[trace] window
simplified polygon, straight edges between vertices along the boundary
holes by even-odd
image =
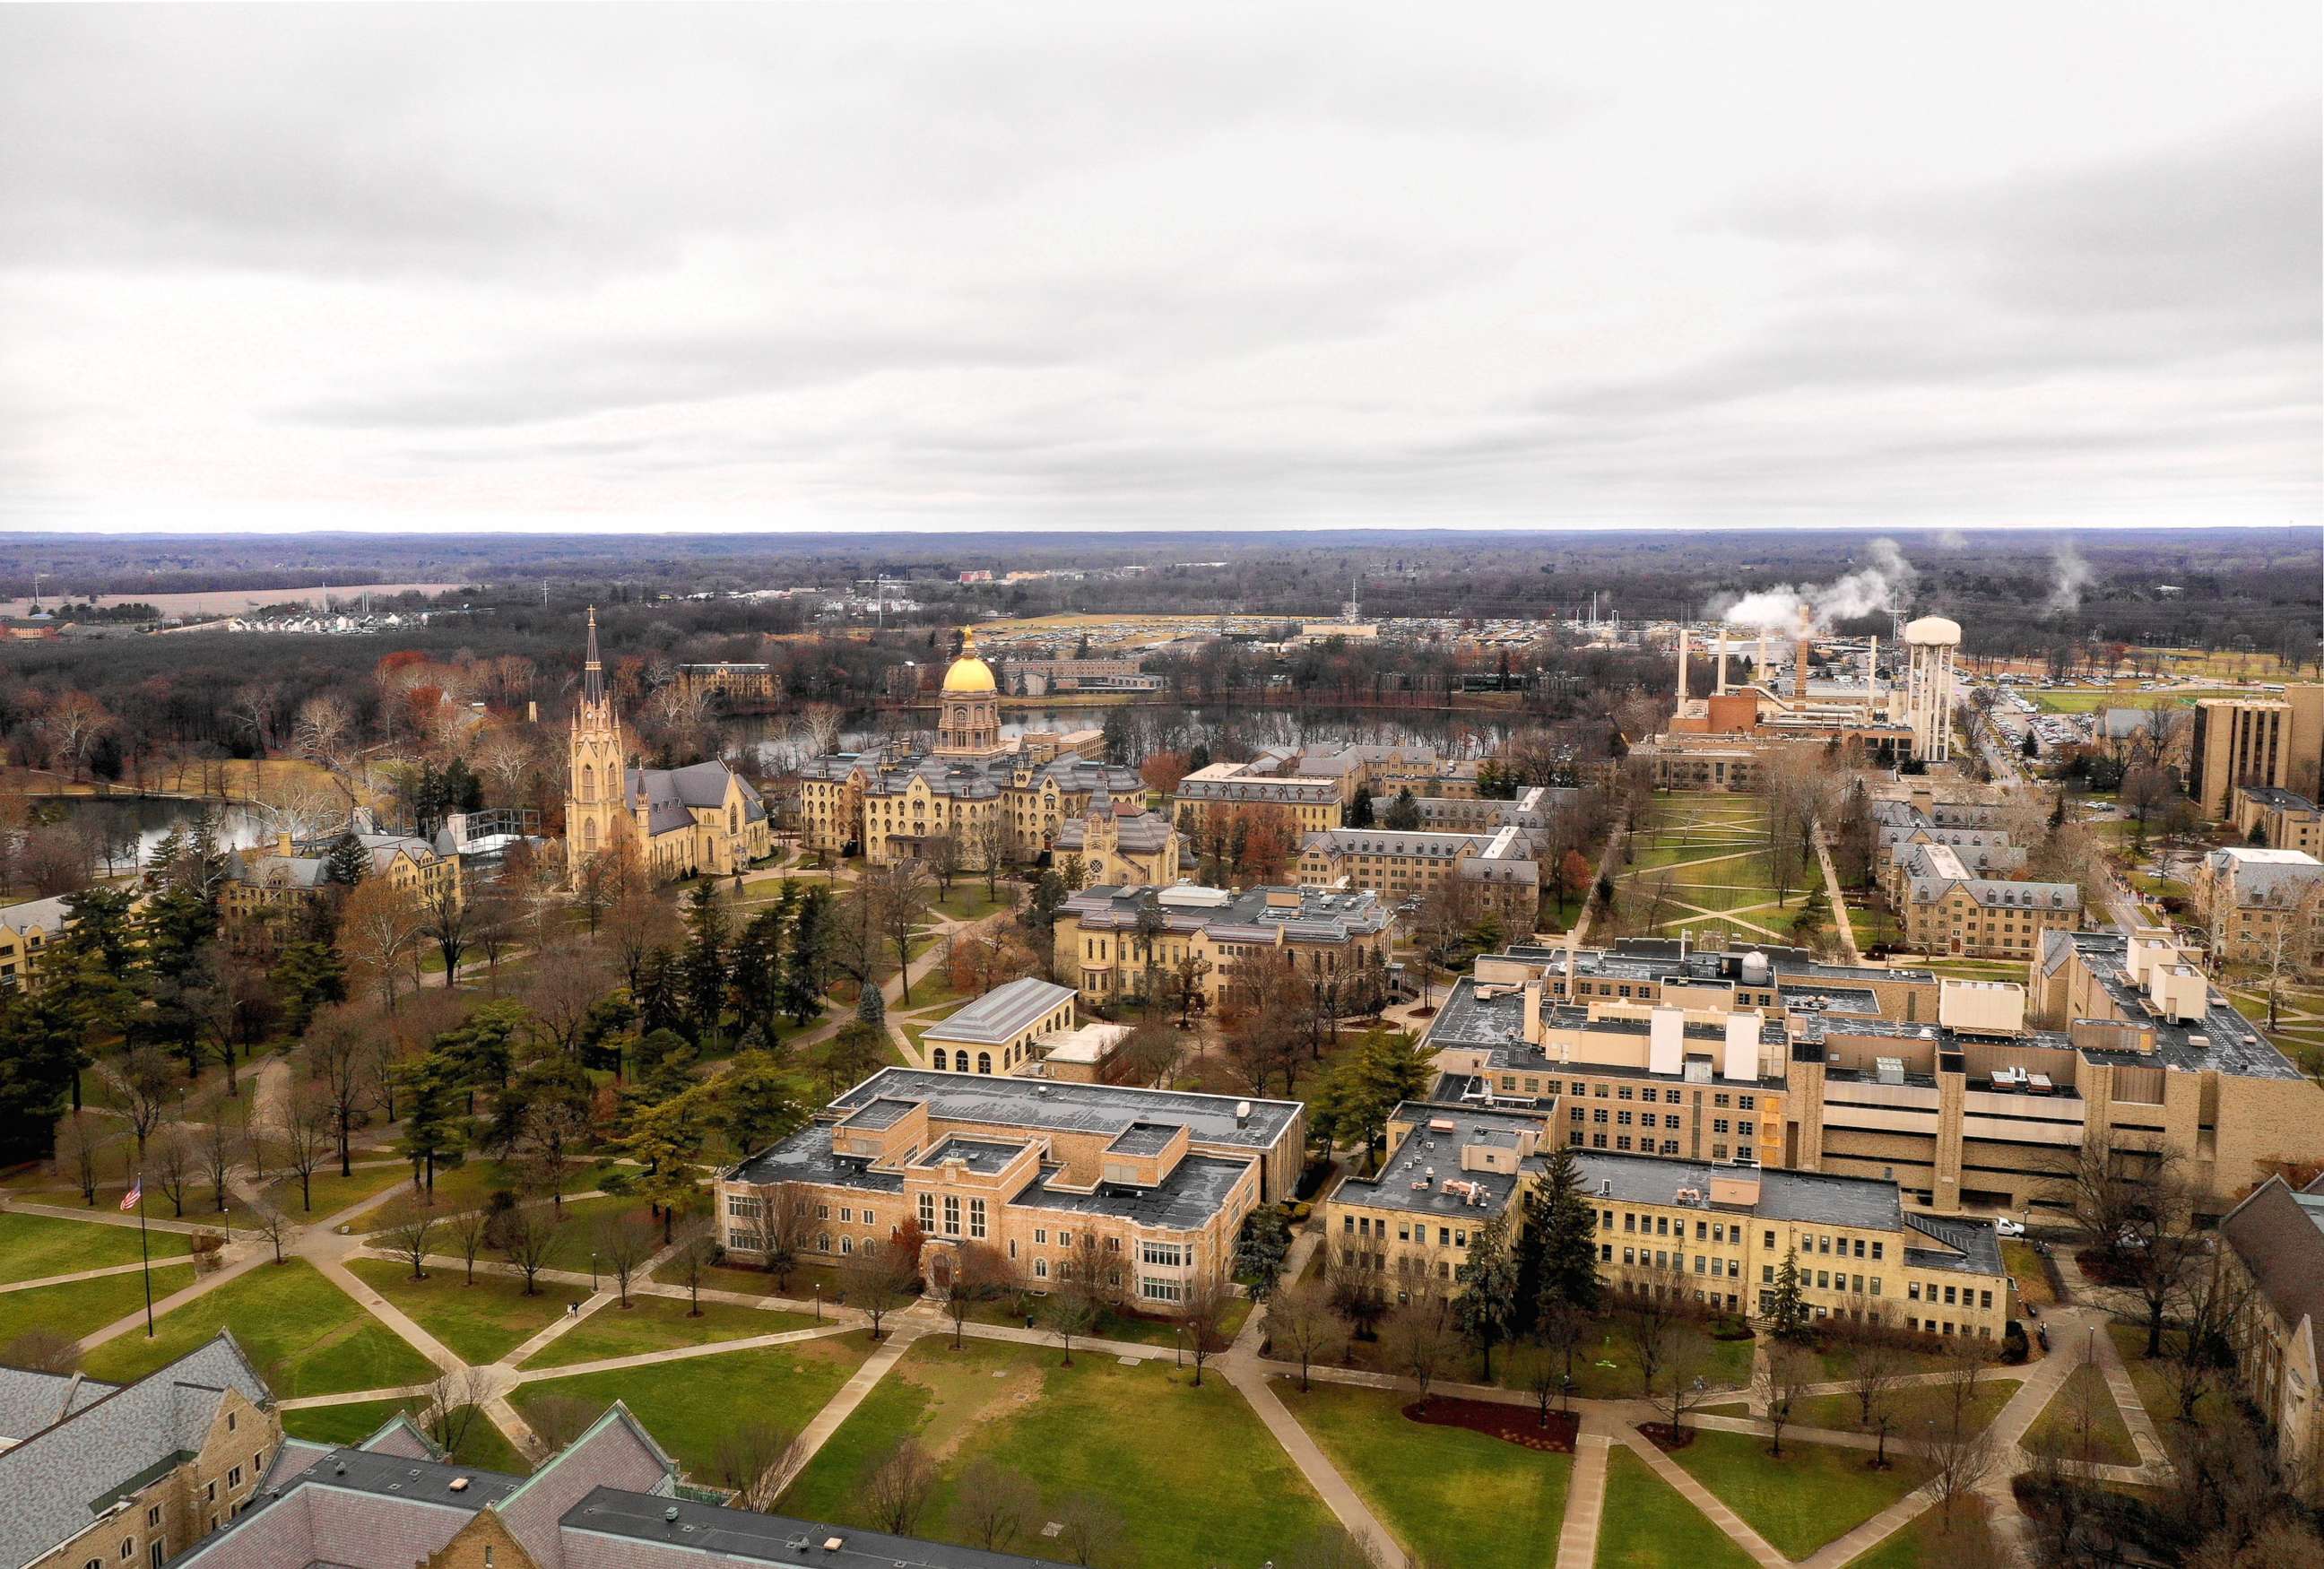
[[[987,1201],[981,1197],[972,1197],[969,1205],[969,1237],[973,1240],[982,1240],[987,1234]]]
[[[1149,1300],[1176,1302],[1181,1299],[1183,1288],[1178,1281],[1140,1277],[1140,1296]]]
[[[149,1528],[156,1527],[161,1524],[161,1509],[160,1505],[150,1506],[146,1513],[146,1524]]]
[[[816,1218],[819,1221],[825,1221],[830,1219],[830,1206],[825,1204],[818,1204],[816,1207]]]
[[[1764,1231],[1764,1246],[1771,1251],[1775,1246],[1776,1235],[1773,1230]]]
[[[936,1224],[935,1195],[925,1192],[918,1195],[918,1223],[923,1232],[933,1232]]]
[[[1058,1246],[1070,1249],[1073,1245],[1073,1233],[1069,1231],[1060,1231],[1058,1238]]]
[[[959,1195],[947,1194],[943,1198],[944,1220],[944,1232],[945,1235],[958,1237],[961,1233],[961,1201]]]
[[[206,1502],[215,1502],[217,1498],[217,1481],[213,1480],[206,1484],[205,1498]]]
[[[229,1490],[241,1487],[243,1472],[241,1467],[237,1465],[230,1469],[227,1479]]]
[[[1141,1241],[1139,1251],[1140,1260],[1144,1265],[1171,1268],[1181,1267],[1185,1261],[1185,1251],[1180,1245],[1153,1241]]]
[[[1034,1274],[1037,1278],[1047,1279],[1049,1275],[1048,1261],[1045,1259],[1036,1259],[1034,1262]]]
[[[229,1410],[226,1422],[227,1429],[230,1433],[235,1430],[237,1419],[237,1413]]]
[[[843,1206],[839,1209],[838,1217],[842,1223],[853,1223],[854,1219],[853,1206]]]
[[[1048,1236],[1047,1228],[1036,1228],[1033,1237],[1034,1244],[1047,1246]]]

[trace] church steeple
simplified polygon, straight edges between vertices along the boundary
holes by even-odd
[[[602,662],[600,656],[594,604],[587,610],[587,637],[584,677],[584,696],[590,703],[601,703],[604,697],[604,685]]]

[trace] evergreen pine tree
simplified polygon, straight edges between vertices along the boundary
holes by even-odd
[[[1586,1180],[1575,1151],[1569,1146],[1557,1146],[1547,1155],[1545,1173],[1537,1191],[1542,1226],[1539,1295],[1536,1300],[1545,1303],[1553,1298],[1584,1315],[1598,1310],[1602,1296],[1594,1210],[1586,1189]]]
[[[345,887],[353,887],[362,881],[370,869],[370,856],[358,838],[350,831],[341,835],[333,844],[327,856],[325,876],[327,881]]]
[[[1471,1235],[1469,1258],[1456,1272],[1461,1289],[1452,1305],[1455,1319],[1462,1332],[1480,1352],[1483,1380],[1491,1382],[1491,1351],[1511,1334],[1517,1315],[1518,1269],[1509,1244],[1510,1214],[1506,1208]]]
[[[1775,1279],[1766,1316],[1777,1338],[1790,1340],[1798,1339],[1804,1334],[1809,1321],[1809,1310],[1803,1295],[1795,1250],[1787,1249],[1784,1260],[1777,1268]]]
[[[682,983],[696,1040],[715,1036],[723,1020],[728,983],[729,929],[724,909],[718,901],[712,882],[706,879],[697,882],[687,901],[684,920],[688,939],[682,963]]]

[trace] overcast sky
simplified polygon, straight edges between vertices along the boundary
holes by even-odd
[[[2315,0],[1904,6],[1845,5],[1343,8],[1019,7],[0,7],[0,528],[853,528],[2315,523],[2320,515],[2320,30]]]

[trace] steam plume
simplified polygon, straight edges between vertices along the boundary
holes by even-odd
[[[1827,633],[1833,623],[1887,610],[1903,602],[1916,577],[1916,569],[1891,539],[1875,538],[1868,548],[1868,564],[1826,584],[1784,585],[1744,595],[1722,605],[1714,599],[1711,613],[1731,625],[1791,634],[1798,631],[1803,619],[1812,633]]]

